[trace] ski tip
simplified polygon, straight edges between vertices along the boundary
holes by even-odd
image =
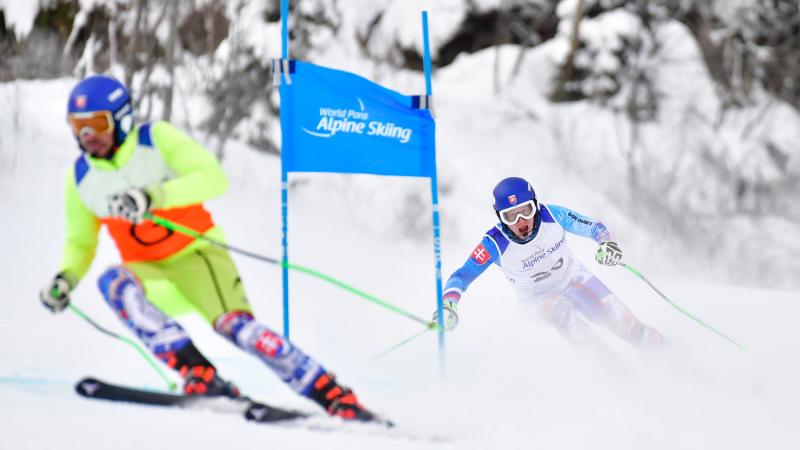
[[[84,377],[76,383],[75,388],[76,393],[82,396],[87,397],[93,397],[95,392],[97,391],[100,386],[102,382],[94,378],[90,377]]]
[[[388,419],[378,415],[372,412],[366,410],[355,419],[355,421],[369,424],[373,424],[382,426],[386,428],[392,428],[396,425],[392,421]]]
[[[245,418],[249,421],[261,423],[276,422],[301,419],[309,417],[309,414],[299,411],[287,410],[255,402],[245,411]]]
[[[382,418],[378,418],[377,420],[380,425],[382,425],[387,428],[394,428],[395,426],[394,422],[388,419]]]

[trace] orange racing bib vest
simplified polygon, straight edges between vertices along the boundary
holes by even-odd
[[[109,198],[114,194],[133,188],[145,189],[150,186],[169,180],[177,176],[154,145],[150,136],[150,124],[144,124],[138,128],[137,144],[127,162],[112,170],[102,170],[90,165],[85,155],[78,159],[75,168],[75,179],[78,196],[87,208],[91,211],[105,224],[120,253],[123,262],[131,262],[163,259],[176,253],[190,244],[195,238],[166,228],[149,220],[136,224],[123,219],[109,216],[108,207]],[[202,202],[194,205],[152,210],[153,214],[201,233],[205,232],[214,226],[210,213],[203,207]]]

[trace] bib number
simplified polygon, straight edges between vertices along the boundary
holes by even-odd
[[[548,278],[552,276],[552,272],[559,269],[563,267],[564,264],[563,257],[558,259],[556,263],[553,265],[549,271],[541,272],[531,275],[531,277],[534,282],[539,282]]]

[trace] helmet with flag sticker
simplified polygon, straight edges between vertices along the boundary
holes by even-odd
[[[114,132],[114,147],[118,147],[124,141],[134,125],[133,108],[129,91],[121,82],[108,75],[91,75],[78,82],[69,95],[67,110],[67,117],[76,139],[86,127],[97,133]]]
[[[514,242],[522,243],[529,242],[536,234],[532,232],[529,236],[522,238],[510,230],[509,225],[514,225],[521,219],[534,219],[534,230],[538,228],[539,220],[539,206],[536,194],[529,182],[520,177],[510,177],[502,180],[496,185],[493,191],[493,207],[503,229]]]

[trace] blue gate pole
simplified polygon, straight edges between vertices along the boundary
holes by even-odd
[[[282,235],[282,269],[283,303],[283,334],[286,339],[290,339],[289,312],[289,286],[288,255],[288,227],[287,223],[288,207],[288,174],[282,167],[281,186],[281,195]]]
[[[283,158],[285,148],[281,148],[282,159],[281,164],[281,205],[282,227],[282,265],[283,309],[283,334],[286,339],[290,339],[289,312],[289,284],[288,261],[288,227],[287,223],[288,207],[288,175],[285,169]],[[287,61],[289,52],[288,45],[288,21],[289,9],[288,0],[281,0],[282,38],[282,58]],[[288,137],[282,136],[282,143],[284,147],[291,147],[287,143]],[[280,68],[284,68],[283,63]]]
[[[428,20],[427,11],[423,11],[422,14],[423,36],[423,58],[426,87],[426,94],[430,97],[432,94],[431,66],[430,59],[429,39],[428,26]]]
[[[281,10],[282,32],[282,59],[288,59],[288,23],[289,9],[288,0],[281,0]]]
[[[433,171],[431,178],[432,214],[435,264],[436,286],[436,296],[438,331],[439,361],[440,374],[444,374],[445,366],[445,349],[442,293],[441,256],[440,224],[439,219],[438,192],[438,186],[435,161],[435,150],[434,153]],[[426,94],[430,99],[432,95],[432,83],[427,11],[423,11],[422,16],[423,38],[423,58],[426,87]]]

